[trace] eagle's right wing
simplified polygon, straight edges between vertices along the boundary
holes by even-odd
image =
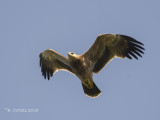
[[[92,62],[93,72],[97,73],[111,60],[116,57],[123,58],[128,57],[126,58],[132,59],[133,56],[136,59],[138,59],[138,56],[141,57],[143,56],[140,54],[144,54],[143,50],[145,50],[142,46],[144,45],[140,42],[131,37],[125,35],[115,34],[102,34],[100,35],[99,35],[94,43],[89,50],[82,55],[85,59],[87,59]]]
[[[50,49],[46,50],[44,52],[40,53],[39,58],[40,56],[40,65],[42,74],[46,80],[46,76],[48,79],[49,80],[53,75],[53,74],[59,70],[66,70],[74,74],[72,70],[72,68],[69,63],[67,58],[56,52],[53,50]]]

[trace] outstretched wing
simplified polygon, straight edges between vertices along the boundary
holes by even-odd
[[[125,58],[126,57],[130,59],[133,57],[136,59],[138,59],[138,57],[136,56],[142,57],[141,53],[142,54],[144,54],[143,50],[145,49],[142,46],[143,44],[135,39],[125,35],[113,34],[102,34],[100,35],[99,35],[94,43],[88,51],[82,55],[84,58],[89,60],[92,62],[93,72],[97,73],[111,60],[115,57]]]
[[[53,74],[59,70],[66,70],[72,73],[72,69],[69,63],[67,58],[54,51],[54,50],[49,49],[47,50],[43,51],[45,52],[40,53],[39,58],[40,56],[40,65],[42,74],[46,80],[46,76],[48,79],[49,80],[53,75]]]

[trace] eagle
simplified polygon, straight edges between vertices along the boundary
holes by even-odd
[[[143,47],[144,44],[131,37],[126,35],[116,34],[99,34],[94,43],[89,49],[88,51],[81,55],[76,55],[75,53],[71,52],[68,53],[68,58],[67,58],[62,55],[51,49],[48,49],[43,52],[39,54],[40,60],[40,64],[42,75],[45,79],[48,78],[48,80],[59,70],[64,70],[69,72],[77,76],[80,80],[85,94],[90,97],[95,97],[100,96],[101,92],[94,82],[93,79],[93,73],[98,73],[103,69],[105,65],[111,61],[112,59],[117,57],[120,58],[126,58],[130,59],[134,58],[138,60],[138,57],[142,57],[143,51],[145,50]]]

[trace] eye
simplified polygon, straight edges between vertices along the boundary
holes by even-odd
[[[75,53],[71,52],[72,55]]]

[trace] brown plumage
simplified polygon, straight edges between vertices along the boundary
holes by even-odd
[[[144,51],[143,45],[142,43],[129,36],[116,34],[103,34],[99,35],[94,43],[88,51],[81,55],[76,55],[75,53],[71,52],[68,53],[68,59],[65,57],[54,51],[50,49],[46,50],[40,54],[40,63],[42,75],[49,80],[57,70],[65,70],[70,72],[75,75],[81,80],[83,89],[85,94],[91,97],[97,97],[101,92],[93,81],[93,73],[97,73],[102,70],[105,65],[111,60],[116,57],[123,58],[128,57],[126,58],[132,59],[133,56],[136,59],[138,59],[138,56],[141,57],[143,56],[140,54],[144,54],[143,49]]]

